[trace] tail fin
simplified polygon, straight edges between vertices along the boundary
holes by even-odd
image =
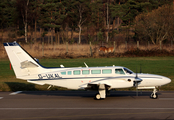
[[[14,42],[12,43],[3,43],[6,51],[11,63],[15,73],[16,77],[17,78],[21,78],[21,79],[25,76],[29,76],[33,74],[38,74],[40,69],[42,69],[42,68],[37,61],[26,52],[18,43]]]

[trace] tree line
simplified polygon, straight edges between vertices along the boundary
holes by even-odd
[[[113,41],[115,36],[122,33],[126,41],[129,41],[130,39],[147,41],[151,41],[153,44],[157,44],[161,41],[169,40],[174,38],[173,34],[174,24],[172,21],[174,20],[173,3],[172,5],[173,0],[77,0],[14,0],[0,0],[0,26],[1,32],[0,39],[3,43],[3,35],[5,31],[10,31],[14,34],[9,34],[9,36],[14,37],[21,36],[25,35],[25,41],[26,43],[30,42],[34,43],[37,39],[36,34],[38,30],[42,35],[43,41],[46,34],[51,33],[48,43],[52,44],[55,43],[60,44],[62,40],[62,42],[74,42],[74,33],[78,33],[78,43],[81,44],[82,42],[82,33],[87,42],[105,42],[107,43]],[[31,40],[28,39],[28,32],[32,33],[31,34]],[[70,37],[67,36],[71,33]]]

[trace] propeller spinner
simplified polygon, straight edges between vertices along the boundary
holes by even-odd
[[[138,77],[137,70],[136,68],[136,74],[135,78],[133,82],[134,82],[133,86],[136,87],[136,94],[138,97],[138,89],[137,88],[139,83],[142,82],[142,79]],[[140,71],[141,71],[141,70],[140,69]]]

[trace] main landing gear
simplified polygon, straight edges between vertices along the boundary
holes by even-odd
[[[153,92],[150,96],[150,98],[155,99],[159,98],[158,97],[157,90],[158,89],[154,88]]]
[[[95,99],[98,100],[103,99],[107,97],[105,96],[109,96],[110,94],[110,92],[107,88],[105,91],[105,95],[104,95],[102,99],[101,97],[100,93],[98,93],[95,95]]]
[[[99,84],[98,87],[99,94],[98,92],[95,96],[96,101],[97,100],[104,99],[106,98],[106,92],[107,90],[105,84]]]
[[[100,94],[98,92],[95,96],[96,101],[97,100],[100,100],[101,98]]]

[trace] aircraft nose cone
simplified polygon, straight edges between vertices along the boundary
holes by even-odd
[[[165,84],[167,84],[171,82],[171,79],[166,77],[164,79]]]

